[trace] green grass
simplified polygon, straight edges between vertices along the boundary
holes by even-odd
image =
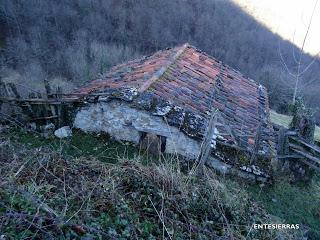
[[[226,188],[235,189],[241,189],[243,195],[248,194],[250,198],[257,202],[269,213],[279,218],[282,222],[295,224],[297,223],[305,225],[311,228],[311,232],[316,238],[320,236],[320,178],[318,175],[309,186],[303,186],[291,184],[287,181],[277,182],[272,186],[265,186],[262,188],[258,185],[250,185],[246,182],[242,183],[233,179],[226,181],[219,179],[220,184],[226,183]],[[113,140],[107,135],[86,134],[81,132],[75,131],[71,139],[61,140],[56,138],[46,139],[36,134],[29,133],[15,129],[8,132],[5,137],[15,142],[22,144],[28,148],[33,149],[39,149],[44,147],[48,147],[57,152],[72,159],[78,157],[91,157],[96,158],[103,162],[110,163],[117,163],[119,158],[126,159],[135,159],[136,156],[140,156],[141,152],[134,146],[127,143],[120,143]],[[154,223],[143,222],[143,226],[147,229],[151,228],[149,225]],[[289,116],[281,115],[285,118]],[[239,211],[241,212],[240,208],[244,206],[240,206]]]
[[[278,113],[272,110],[270,112],[270,118],[271,122],[282,126],[287,128],[292,120],[292,116],[281,114]]]
[[[131,143],[125,142],[122,144],[111,139],[108,135],[104,134],[86,134],[82,132],[78,131],[74,131],[72,137],[67,139],[59,139],[54,137],[49,139],[45,139],[38,134],[34,134],[23,131],[18,129],[14,129],[7,133],[7,137],[9,137],[20,143],[24,144],[28,147],[33,148],[48,147],[51,149],[61,153],[62,155],[70,157],[79,157],[84,156],[97,158],[101,161],[108,163],[116,163],[118,159],[131,159],[138,155],[139,151]]]
[[[88,157],[97,159],[105,163],[116,163],[120,160],[125,159],[134,159],[139,158],[143,164],[148,164],[151,162],[157,162],[164,158],[176,159],[179,157],[168,154],[163,154],[161,157],[153,155],[142,149],[132,143],[124,141],[117,141],[113,139],[106,133],[99,134],[93,133],[87,133],[77,130],[73,131],[72,137],[63,139],[59,139],[54,136],[48,139],[47,139],[36,133],[32,133],[16,128],[12,128],[4,135],[8,138],[31,149],[37,148],[40,149],[44,147],[48,148],[60,154],[65,157],[70,158]]]
[[[180,168],[178,162],[171,162],[169,158],[159,162],[142,163],[142,158],[133,157],[140,152],[133,146],[116,142],[104,135],[94,135],[74,132],[73,137],[67,140],[45,139],[36,134],[31,134],[20,130],[14,129],[0,135],[0,206],[0,214],[6,223],[0,226],[0,232],[10,239],[47,238],[47,233],[53,239],[163,239],[170,235],[172,239],[212,239],[221,236],[225,239],[279,239],[284,239],[292,232],[280,233],[273,231],[255,231],[251,229],[252,223],[261,221],[268,224],[271,220],[262,209],[258,209],[248,198],[247,192],[235,180],[226,187],[223,179],[218,177],[210,170],[204,172],[202,176],[191,175]],[[112,162],[118,158],[117,164],[105,164],[111,157]],[[166,229],[162,226],[166,223]],[[161,216],[165,216],[163,221]]]
[[[318,237],[314,239],[320,239],[320,179],[318,175],[309,186],[292,184],[287,181],[276,182],[273,186],[261,188],[257,185],[244,186],[252,198],[259,203],[271,214],[285,220],[286,223],[295,224],[299,223],[307,226],[312,229],[312,234]]]
[[[270,112],[270,119],[272,123],[277,124],[284,127],[288,128],[289,124],[291,123],[292,117],[292,116],[281,114],[278,113],[272,110]],[[320,142],[320,127],[318,126],[316,126],[315,133],[315,140],[319,142]]]

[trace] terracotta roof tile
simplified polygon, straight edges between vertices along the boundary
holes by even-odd
[[[185,44],[183,46],[157,52],[153,55],[118,65],[114,67],[100,78],[79,89],[77,93],[87,94],[115,90],[123,88],[136,88],[140,95],[147,93],[169,102],[175,106],[179,106],[188,111],[190,111],[208,120],[207,112],[211,110],[212,106],[219,109],[225,121],[238,136],[242,135],[254,137],[259,125],[263,125],[266,139],[270,139],[273,133],[271,125],[268,117],[269,113],[268,95],[266,89],[252,80],[245,77],[239,72],[226,65],[212,57],[189,45]],[[271,147],[273,141],[269,142]]]

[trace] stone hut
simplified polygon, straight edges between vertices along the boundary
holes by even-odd
[[[275,154],[273,131],[269,118],[269,107],[267,91],[265,87],[244,76],[238,71],[228,66],[188,44],[168,49],[113,67],[110,71],[76,91],[75,95],[80,96],[87,102],[76,113],[73,126],[87,132],[105,132],[119,140],[124,140],[139,144],[148,135],[157,136],[161,142],[161,151],[165,153],[176,153],[191,159],[196,159],[199,154],[202,141],[205,136],[212,109],[216,109],[219,113],[214,133],[212,139],[213,154],[221,149],[233,149],[251,152],[270,160]],[[233,165],[232,160],[229,160],[229,164]],[[242,166],[237,166],[241,169],[246,169]]]

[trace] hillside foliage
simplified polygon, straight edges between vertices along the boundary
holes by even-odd
[[[277,219],[268,214],[261,205],[257,203],[239,183],[218,177],[212,170],[205,168],[203,178],[193,174],[174,156],[167,156],[160,162],[153,156],[146,162],[146,156],[128,145],[117,143],[105,137],[77,133],[69,140],[45,139],[36,134],[15,129],[7,129],[0,137],[0,217],[0,231],[4,239],[213,239],[299,239],[307,231],[278,230],[256,230],[252,228],[252,223],[283,223],[284,219]],[[96,150],[85,145],[89,139],[96,144]],[[105,149],[103,153],[99,150],[103,145]]]
[[[271,32],[241,10],[230,1],[194,0],[125,0],[121,1],[115,0],[104,1],[100,0],[60,1],[56,0],[46,1],[31,0],[27,1],[11,0],[2,0],[0,6],[1,41],[3,46],[1,57],[1,61],[3,65],[16,69],[23,75],[25,84],[31,82],[42,82],[44,78],[63,77],[78,85],[95,77],[117,63],[159,50],[178,45],[188,42],[193,45],[239,70],[246,75],[265,85],[269,90],[272,108],[282,112],[287,110],[287,103],[291,100],[292,94],[293,79],[285,70],[280,60],[279,46],[289,68],[295,70],[296,64],[292,53],[300,51],[295,47]],[[320,100],[318,93],[320,89],[320,64],[317,60],[302,77],[302,82],[313,82],[300,90],[300,95],[304,95],[308,105],[315,107]],[[302,60],[306,63],[310,61],[311,57],[304,54]]]

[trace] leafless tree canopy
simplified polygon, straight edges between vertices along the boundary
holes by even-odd
[[[110,0],[106,1],[98,0],[65,1],[53,0],[48,1],[30,0],[26,1],[12,0],[2,0],[0,4],[0,40],[1,52],[0,63],[15,69],[21,73],[28,76],[29,81],[42,81],[43,77],[62,76],[78,84],[93,78],[99,73],[106,71],[110,66],[144,54],[149,54],[156,50],[165,48],[188,42],[194,45],[239,70],[250,77],[262,83],[269,89],[272,107],[278,110],[285,111],[286,103],[292,99],[294,81],[285,68],[287,67],[296,72],[297,65],[292,55],[299,53],[299,49],[268,30],[238,8],[229,1],[195,0],[155,0],[151,1],[143,0]],[[309,82],[298,94],[304,95],[308,104],[315,107],[320,99],[318,93],[320,89],[320,64],[318,58],[311,66],[300,66],[301,70],[308,67],[308,71],[301,76],[301,82]],[[301,54],[301,63],[309,63],[313,61],[312,56]],[[283,66],[279,53],[279,41],[281,46],[281,57],[285,59],[287,66]]]

